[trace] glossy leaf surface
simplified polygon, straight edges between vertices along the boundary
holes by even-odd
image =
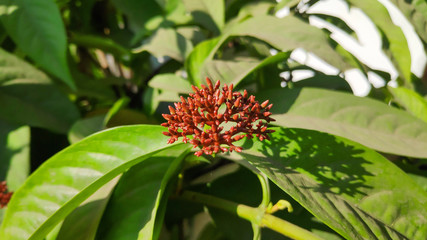
[[[109,202],[102,220],[98,234],[98,239],[110,239],[115,240],[130,239],[156,239],[155,225],[156,219],[163,216],[157,216],[157,212],[166,187],[171,178],[176,172],[180,166],[183,158],[183,154],[189,147],[185,145],[178,145],[160,152],[150,158],[132,168],[122,176]]]
[[[107,182],[130,167],[147,159],[157,151],[167,148],[167,137],[162,135],[163,127],[148,125],[137,125],[133,126],[114,128],[91,136],[71,146],[52,157],[41,166],[30,176],[22,187],[17,191],[9,204],[0,233],[0,239],[41,239],[60,221],[88,197]]]

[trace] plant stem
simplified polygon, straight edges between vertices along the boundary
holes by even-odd
[[[70,34],[69,42],[80,46],[84,46],[90,48],[97,48],[110,53],[118,57],[123,58],[130,58],[130,51],[120,45],[109,39],[92,35],[88,35],[77,33],[76,34],[75,32]]]
[[[256,174],[260,182],[262,190],[262,203],[261,201],[260,207],[264,207],[266,210],[270,202],[270,190],[269,181],[267,177],[266,177],[264,173],[260,172],[261,173]]]
[[[189,191],[185,191],[179,196],[183,199],[199,203],[213,207],[225,210],[251,222],[259,225],[262,227],[266,227],[271,229],[285,236],[298,240],[304,240],[308,239],[313,240],[320,240],[323,239],[306,230],[284,220],[267,213],[265,213],[265,210],[260,208],[255,208],[223,199],[208,195]]]

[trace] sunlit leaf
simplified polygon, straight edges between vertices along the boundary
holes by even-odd
[[[392,107],[373,99],[357,97],[349,93],[344,93],[328,90],[310,88],[278,89],[263,92],[257,95],[262,99],[270,99],[270,102],[275,104],[272,109],[273,117],[278,121],[274,124],[289,127],[310,129],[329,133],[347,138],[379,151],[407,156],[425,158],[427,157],[427,124],[406,112]]]
[[[374,151],[361,145],[342,138],[311,130],[275,128],[276,132],[271,135],[271,141],[249,141],[244,145],[251,148],[240,153],[244,157],[253,165],[267,175],[270,179],[318,218],[347,239],[425,239],[427,235],[427,193],[420,188],[411,178],[389,161]]]
[[[392,88],[394,87],[388,87],[388,89],[393,96],[394,100],[407,110],[409,112],[413,115],[427,122],[427,100],[425,99],[416,92],[412,90],[402,87]]]
[[[16,191],[10,202],[0,230],[0,239],[42,239],[58,223],[98,189],[116,176],[134,165],[146,160],[158,151],[170,147],[167,143],[167,137],[162,135],[163,127],[150,125],[137,125],[116,128],[93,135],[71,146],[50,158],[31,175],[20,189]]]

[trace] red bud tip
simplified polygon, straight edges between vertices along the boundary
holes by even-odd
[[[265,101],[261,104],[262,109],[263,108],[264,108],[268,105],[269,101],[270,100],[267,100]]]
[[[213,87],[211,80],[207,77],[206,80],[209,90],[212,91],[214,90]]]
[[[173,107],[169,106],[168,107],[171,114],[176,114],[175,109]]]

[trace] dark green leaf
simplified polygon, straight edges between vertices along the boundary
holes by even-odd
[[[9,34],[23,52],[29,55],[35,62],[70,86],[71,88],[75,88],[74,84],[67,65],[66,50],[67,52],[67,43],[64,25],[58,9],[54,1],[38,0],[0,0],[0,17],[3,24]]]
[[[112,2],[121,12],[125,14],[129,21],[131,29],[135,31],[142,29],[149,19],[162,14],[162,9],[159,5],[156,0],[146,0],[142,1],[138,0],[112,0]]]
[[[259,142],[248,142],[244,145],[251,148],[241,153],[249,162],[263,172],[275,183],[323,222],[348,239],[425,239],[427,235],[427,193],[420,188],[411,178],[389,161],[374,151],[354,142],[327,134],[309,130],[276,128],[276,132],[271,135],[271,141]]]
[[[277,89],[261,93],[258,97],[262,99],[270,99],[270,102],[275,104],[272,111],[277,122],[274,123],[282,126],[309,129],[325,132],[344,137],[380,151],[401,155],[414,157],[427,158],[427,124],[404,111],[392,107],[373,99],[357,97],[351,94],[312,88],[306,88],[300,89],[296,88],[294,89]]]
[[[70,127],[78,119],[79,114],[75,106],[70,101],[65,94],[55,87],[49,78],[41,72],[22,60],[0,49],[0,101],[2,106],[0,109],[0,119],[13,123],[46,128],[58,132],[67,132]]]
[[[217,35],[219,34],[224,26],[225,11],[224,8],[224,0],[183,0],[184,4],[188,12],[190,12],[194,19],[194,21],[212,32]]]
[[[167,137],[162,134],[164,127],[151,125],[138,125],[115,128],[93,135],[65,149],[48,160],[33,173],[19,190],[15,192],[10,202],[0,230],[0,239],[41,239],[66,216],[103,185],[132,166],[150,158],[152,154],[169,147],[167,143]]]
[[[6,123],[7,122],[0,121],[0,181],[7,181],[8,188],[11,192],[17,190],[24,182],[28,176],[30,171],[30,130],[28,126],[19,126]]]
[[[184,145],[179,145],[175,147],[159,153],[133,167],[122,176],[109,202],[102,220],[97,237],[99,239],[111,239],[115,240],[130,239],[157,239],[158,235],[154,226],[157,216],[158,207],[163,196],[167,185],[171,177],[175,175],[182,162],[183,155],[189,148]]]

